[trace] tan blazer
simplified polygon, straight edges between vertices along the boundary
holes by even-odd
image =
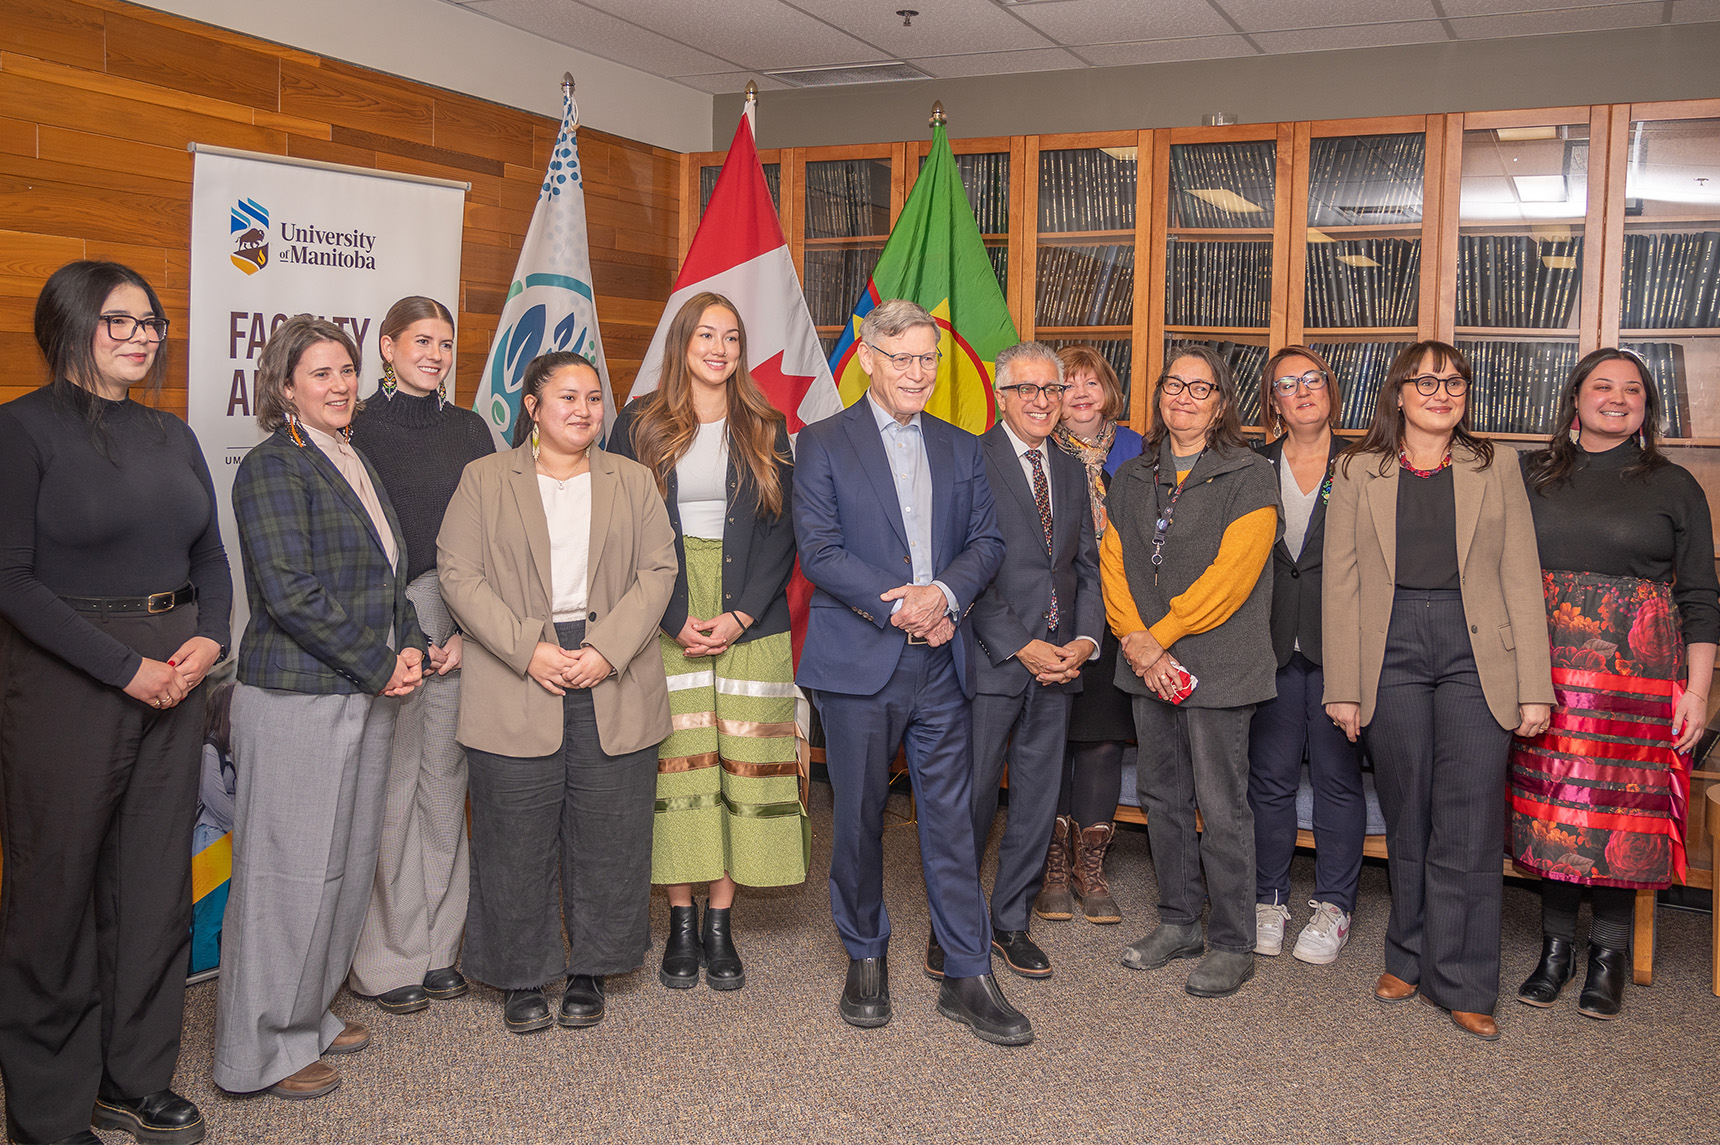
[[[523,446],[469,463],[450,504],[438,538],[439,582],[448,608],[465,634],[457,740],[466,747],[512,757],[542,757],[561,750],[564,703],[526,674],[538,642],[557,643],[551,608],[550,538],[530,448]],[[657,485],[645,467],[594,448],[590,452],[592,490],[586,642],[605,656],[616,672],[592,688],[601,748],[617,756],[659,743],[671,730],[670,707],[656,633],[677,577],[674,535]]]
[[[1461,590],[1472,650],[1489,709],[1500,725],[1515,729],[1520,723],[1518,704],[1553,703],[1548,633],[1536,538],[1520,467],[1514,452],[1501,444],[1490,467],[1482,470],[1471,453],[1459,443],[1453,454],[1453,481]],[[1324,703],[1359,702],[1361,724],[1367,725],[1373,716],[1395,588],[1399,465],[1394,460],[1383,477],[1375,454],[1337,461],[1326,519],[1323,607]]]

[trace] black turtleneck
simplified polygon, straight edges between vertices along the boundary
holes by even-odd
[[[103,683],[123,688],[136,673],[142,658],[66,605],[60,596],[133,597],[174,590],[189,582],[199,590],[197,635],[228,645],[233,582],[221,540],[211,480],[201,448],[185,422],[128,399],[109,402],[62,379],[0,406],[0,613],[28,639]],[[92,424],[91,402],[100,410]]]
[[[1639,478],[1622,472],[1640,458],[1640,448],[1632,440],[1611,450],[1593,453],[1580,450],[1576,467],[1568,479],[1539,492],[1529,483],[1530,500],[1542,568],[1635,578],[1671,584],[1687,643],[1720,643],[1720,582],[1716,576],[1710,512],[1703,489],[1689,471],[1670,462]]]
[[[379,392],[368,398],[353,422],[352,443],[371,462],[396,513],[406,544],[405,563],[408,582],[437,567],[436,541],[445,513],[467,463],[495,452],[494,438],[478,413],[451,404],[439,406],[435,396],[414,396],[402,389],[391,399]]]

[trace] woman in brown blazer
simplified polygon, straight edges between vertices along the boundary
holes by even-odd
[[[1404,349],[1388,372],[1368,434],[1337,463],[1326,524],[1323,635],[1326,711],[1352,741],[1365,732],[1387,827],[1393,902],[1376,998],[1385,1004],[1406,1001],[1417,993],[1449,1011],[1459,1028],[1488,1041],[1499,1037],[1493,1014],[1498,989],[1505,778],[1511,735],[1536,735],[1548,726],[1553,695],[1535,534],[1520,469],[1514,460],[1495,464],[1493,446],[1468,431],[1469,364],[1456,347],[1430,340]]]
[[[575,353],[557,352],[535,359],[525,373],[515,449],[468,464],[438,536],[439,578],[445,602],[467,638],[457,739],[468,749],[472,814],[472,877],[464,961],[466,974],[505,991],[504,1022],[516,1034],[546,1028],[553,1020],[542,985],[565,974],[568,981],[556,1020],[563,1026],[592,1026],[604,1015],[604,976],[635,969],[649,947],[648,903],[658,744],[672,728],[666,682],[655,634],[678,574],[673,532],[653,477],[646,468],[593,447],[603,425],[602,387],[592,363]],[[571,954],[563,954],[563,920]]]

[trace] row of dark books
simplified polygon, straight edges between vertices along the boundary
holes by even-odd
[[[1553,239],[1503,235],[1464,235],[1459,238],[1457,284],[1457,325],[1547,329],[1569,328],[1581,278],[1583,238]]]
[[[1555,428],[1553,421],[1561,393],[1581,355],[1576,343],[1568,341],[1459,340],[1456,345],[1469,357],[1474,376],[1469,399],[1470,428],[1480,432],[1551,434]],[[1679,437],[1689,434],[1690,414],[1682,348],[1672,342],[1625,343],[1648,363],[1661,403],[1661,431],[1664,436]]]
[[[1038,283],[1035,319],[1037,326],[1115,326],[1132,324],[1135,275],[1135,248],[1132,243],[1088,246],[1039,246],[1037,253],[1037,273]]]
[[[1138,164],[1132,148],[1118,155],[1099,148],[1042,152],[1040,156],[1039,209],[1041,232],[1058,232],[1133,229],[1135,225]]]
[[[1272,244],[1268,241],[1220,242],[1172,237],[1168,240],[1167,325],[1182,326],[1249,328],[1269,326],[1271,315],[1272,271]]]
[[[805,166],[807,216],[805,234],[807,238],[831,238],[887,235],[890,230],[891,174],[889,161],[862,159],[809,162]]]
[[[1417,322],[1421,253],[1420,239],[1355,239],[1309,245],[1307,252],[1305,325],[1323,328],[1414,326]]]
[[[981,234],[1003,234],[1009,232],[1009,153],[982,153],[955,155],[956,165]]]
[[[1621,323],[1624,328],[1651,329],[1720,327],[1720,230],[1693,233],[1628,233],[1624,236]]]
[[[1174,227],[1272,227],[1274,218],[1275,143],[1268,141],[1254,142],[1172,145],[1171,150],[1172,211],[1169,224]]]
[[[1426,138],[1420,134],[1314,138],[1310,150],[1309,226],[1378,225],[1417,223],[1422,220]]]
[[[1178,338],[1166,338],[1165,363],[1173,362],[1179,348],[1196,345],[1206,346],[1220,355],[1226,362],[1236,383],[1238,398],[1238,413],[1243,426],[1257,426],[1261,424],[1261,388],[1258,383],[1268,356],[1267,347],[1224,340],[1209,340]]]
[[[713,193],[722,168],[718,166],[706,166],[701,168],[700,177],[700,213],[702,217]],[[780,214],[780,163],[768,163],[761,165],[771,199]]]
[[[1131,391],[1132,359],[1132,338],[1105,340],[1063,339],[1045,339],[1045,344],[1057,351],[1073,345],[1086,345],[1097,351],[1104,360],[1110,365],[1120,384],[1124,401],[1124,409],[1128,410]]]
[[[1334,387],[1333,398],[1339,405],[1341,427],[1356,429],[1368,427],[1374,415],[1376,398],[1393,362],[1409,341],[1377,343],[1308,343],[1309,348],[1321,354],[1332,368],[1333,378],[1328,384]]]
[[[856,249],[806,249],[803,286],[813,321],[818,326],[845,325],[851,318],[855,304],[866,287],[881,253],[881,246],[870,246]]]

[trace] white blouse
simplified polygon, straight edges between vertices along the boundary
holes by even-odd
[[[719,540],[723,538],[727,507],[727,477],[729,457],[725,418],[701,424],[691,446],[676,466],[676,498],[683,536]]]
[[[591,476],[589,470],[562,482],[539,473],[537,479],[549,530],[552,591],[552,617],[555,622],[583,621],[587,617],[589,544],[591,531]]]

